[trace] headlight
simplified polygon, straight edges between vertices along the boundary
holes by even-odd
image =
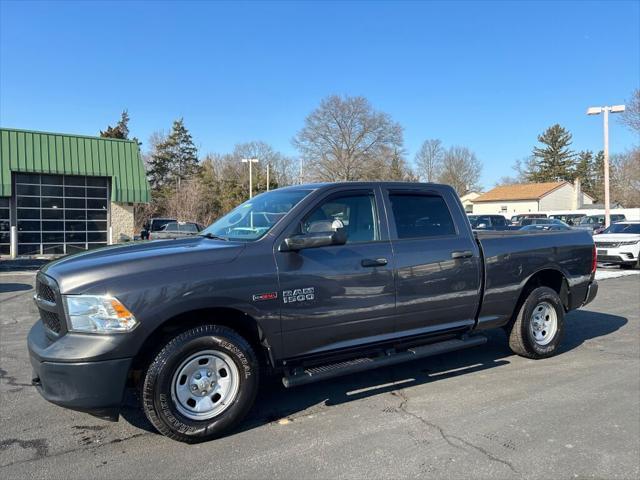
[[[66,303],[70,330],[77,332],[102,333],[111,333],[126,332],[132,330],[138,323],[133,314],[117,299],[111,296],[93,295],[64,295]]]
[[[640,240],[635,240],[633,241],[628,241],[620,242],[619,245],[623,246],[630,245],[634,245],[640,242]]]

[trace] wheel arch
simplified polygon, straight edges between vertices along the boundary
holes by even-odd
[[[144,341],[133,360],[129,376],[133,384],[137,384],[141,378],[143,371],[153,358],[171,338],[182,332],[201,325],[208,324],[222,325],[232,329],[248,341],[253,348],[260,362],[269,366],[273,366],[273,359],[263,331],[255,318],[245,312],[234,308],[224,307],[209,307],[190,310],[174,315],[158,325]]]
[[[539,270],[534,273],[525,281],[511,316],[509,326],[513,323],[522,305],[528,297],[531,291],[539,287],[545,286],[554,290],[559,296],[566,313],[569,310],[571,293],[566,275],[558,269],[554,268],[545,268]]]

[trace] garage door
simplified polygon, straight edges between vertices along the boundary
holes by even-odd
[[[9,255],[10,251],[10,220],[9,197],[0,197],[0,255]]]
[[[18,233],[18,255],[67,254],[107,245],[107,224],[109,203],[108,192],[108,178],[64,175],[15,174],[16,222]]]

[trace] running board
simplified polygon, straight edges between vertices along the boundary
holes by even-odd
[[[399,352],[391,351],[376,357],[365,357],[319,366],[304,368],[300,367],[292,372],[287,372],[282,381],[285,387],[289,388],[336,377],[365,371],[385,366],[393,365],[413,360],[485,344],[488,338],[480,334],[459,339],[449,340],[407,349]]]

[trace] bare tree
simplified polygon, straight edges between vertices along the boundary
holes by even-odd
[[[438,177],[438,182],[451,185],[455,190],[461,196],[471,191],[480,189],[480,177],[482,168],[481,164],[472,151],[465,147],[454,146],[448,149],[444,154],[442,164],[442,169]]]
[[[442,167],[442,161],[444,153],[442,142],[438,139],[431,139],[424,141],[420,149],[415,156],[415,161],[417,169],[418,178],[427,182],[433,182],[438,176]]]
[[[612,175],[612,196],[615,201],[628,208],[640,207],[640,148],[636,148],[623,154],[616,154],[611,157]]]
[[[207,223],[207,212],[202,200],[205,195],[204,186],[199,177],[196,176],[182,181],[181,189],[175,191],[167,200],[166,207],[166,213],[171,217],[181,221],[197,221],[203,223]]]
[[[512,185],[522,183],[518,178],[511,176],[502,176],[495,182],[494,186],[501,186]]]
[[[640,132],[640,89],[636,89],[633,93],[631,98],[626,102],[626,106],[625,110],[620,117],[620,121],[632,130],[636,132]]]
[[[235,145],[232,155],[238,162],[243,158],[257,158],[259,163],[253,166],[254,178],[254,186],[257,192],[266,190],[266,173],[267,165],[269,166],[270,174],[269,182],[271,189],[296,183],[298,176],[298,170],[294,163],[294,160],[273,149],[271,145],[261,141],[253,141]],[[247,177],[248,180],[248,169],[245,168]]]
[[[342,97],[335,95],[322,100],[319,107],[306,118],[304,127],[293,140],[294,146],[298,149],[306,167],[306,176],[312,180],[335,181],[352,181],[366,178],[370,176],[373,165],[387,154],[389,150],[401,151],[403,142],[402,127],[391,119],[388,114],[376,111],[364,97]]]

